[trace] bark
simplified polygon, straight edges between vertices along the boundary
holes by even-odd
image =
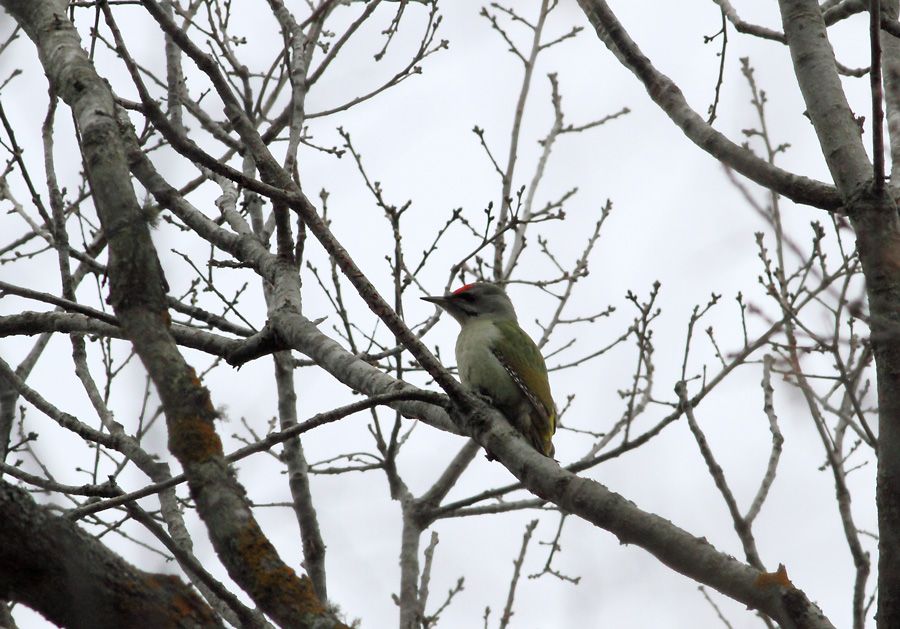
[[[879,463],[876,493],[879,509],[880,542],[879,547],[879,600],[878,615],[879,627],[900,622],[900,511],[900,466],[894,457],[882,456]],[[900,451],[900,412],[896,401],[900,394],[897,381],[897,350],[890,350],[886,344],[876,344],[876,361],[881,352],[879,365],[884,364],[884,375],[878,373],[880,413],[879,420],[879,441],[882,452],[893,453]],[[884,53],[884,78],[891,162],[895,165],[900,164],[900,39],[883,32],[881,37]],[[897,305],[889,300],[897,295],[896,277],[893,282],[870,282],[870,294],[874,289],[885,296],[886,303],[882,312],[890,316],[897,312]],[[885,18],[896,21],[900,12],[897,0],[884,3]],[[888,225],[896,221],[896,214],[888,212]],[[891,173],[891,183],[896,185],[897,170]],[[889,416],[885,405],[889,400],[893,414]],[[897,329],[888,324],[885,331],[893,329],[895,338]],[[896,263],[889,263],[887,269],[896,269]],[[886,247],[894,246],[896,251],[896,243],[887,242]],[[867,241],[864,248],[872,249],[872,245]],[[879,248],[884,255],[891,250]]]
[[[807,0],[790,2],[782,0],[780,4],[784,28],[797,80],[829,170],[840,194],[846,203],[857,188],[871,179],[872,169],[862,143],[860,129],[845,97],[835,62],[834,52],[828,39],[825,23],[817,2]]]
[[[422,626],[423,612],[419,604],[418,580],[419,576],[419,563],[418,556],[422,529],[411,513],[407,503],[404,508],[400,556],[400,594],[398,598],[399,610],[399,629],[417,629]]]
[[[282,457],[288,469],[289,483],[294,511],[300,529],[303,552],[303,564],[321,601],[328,601],[325,563],[326,547],[320,530],[316,511],[311,494],[307,461],[303,449],[301,440],[298,436],[284,442]],[[290,364],[291,359],[290,352],[279,352],[274,357],[279,406],[280,430],[285,430],[298,424],[297,411],[297,398],[293,380],[294,371]]]
[[[9,442],[12,428],[15,418],[16,403],[18,399],[18,395],[15,389],[6,377],[0,376],[0,462],[5,462],[10,443]]]
[[[97,629],[129,627],[206,627],[221,626],[210,608],[187,586],[174,576],[149,573],[138,570],[66,519],[51,514],[48,508],[36,504],[26,491],[0,481],[0,519],[3,523],[4,541],[0,546],[0,597],[27,605],[59,626]]]
[[[857,245],[866,278],[871,322],[871,336],[876,364],[879,419],[876,501],[878,509],[879,542],[877,627],[890,628],[900,626],[900,455],[900,339],[900,222],[895,204],[884,198],[856,202],[851,217],[857,233]]]
[[[426,624],[427,584],[430,573],[429,555],[433,553],[436,537],[425,552],[426,562],[421,574],[422,578],[422,587],[419,582],[420,571],[418,555],[421,541],[421,534],[433,521],[433,511],[444,498],[475,457],[480,447],[474,440],[468,440],[428,491],[418,498],[413,498],[408,492],[401,496],[402,522],[400,560],[401,573],[399,603],[399,628],[404,629],[416,629]]]

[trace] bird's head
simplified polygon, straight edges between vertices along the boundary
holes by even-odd
[[[505,291],[498,285],[486,282],[478,282],[465,285],[458,289],[441,297],[431,296],[423,297],[422,299],[440,306],[462,325],[469,321],[480,317],[491,316],[516,320],[516,314],[513,306]]]

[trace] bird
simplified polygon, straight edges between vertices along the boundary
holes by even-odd
[[[553,459],[555,450],[552,440],[557,425],[557,410],[553,400],[545,361],[537,345],[519,325],[513,304],[502,287],[492,282],[477,282],[467,284],[443,296],[427,296],[420,299],[435,304],[452,316],[461,326],[455,348],[458,371],[462,384],[490,401],[538,452]]]

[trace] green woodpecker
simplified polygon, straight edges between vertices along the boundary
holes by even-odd
[[[545,361],[535,343],[519,326],[513,305],[503,289],[493,283],[479,282],[466,285],[442,297],[422,297],[423,300],[436,304],[450,314],[461,326],[455,349],[459,375],[463,384],[490,399],[493,404],[530,443],[536,450],[551,458],[554,453],[552,438],[556,428],[556,409],[551,393]]]

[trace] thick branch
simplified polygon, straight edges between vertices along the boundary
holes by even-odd
[[[759,571],[716,549],[704,539],[695,537],[661,517],[641,510],[633,503],[593,480],[580,477],[560,468],[555,462],[539,454],[517,435],[516,431],[497,414],[489,418],[477,412],[470,419],[477,427],[475,437],[522,482],[524,486],[538,496],[554,503],[566,512],[572,513],[616,535],[622,543],[637,545],[651,553],[664,564],[698,582],[712,587],[728,596],[768,615],[785,628],[834,627],[798,588],[777,585],[762,585]]]
[[[782,19],[797,79],[806,105],[828,167],[840,193],[845,199],[856,191],[857,187],[871,179],[872,168],[862,143],[860,129],[845,97],[835,62],[834,54],[818,4],[815,0],[780,0]]]
[[[643,83],[651,98],[696,145],[717,159],[757,183],[787,197],[796,202],[830,210],[837,210],[842,204],[841,198],[833,187],[804,177],[795,175],[776,167],[757,157],[708,125],[703,118],[689,106],[682,92],[672,80],[658,71],[630,37],[604,0],[578,0],[581,6],[600,38],[626,68],[632,71]]]
[[[0,481],[0,518],[3,522],[4,542],[0,546],[0,594],[4,599],[23,603],[60,626],[104,628],[137,627],[206,627],[221,626],[210,609],[176,577],[143,572],[130,565],[96,539],[65,519],[48,513],[47,507],[38,506],[26,491]]]

